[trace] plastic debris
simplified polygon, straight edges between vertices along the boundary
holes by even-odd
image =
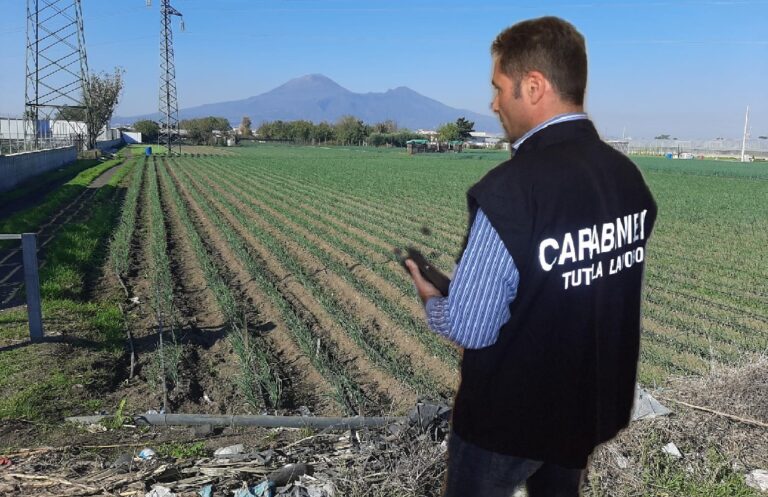
[[[94,424],[87,425],[86,430],[91,433],[98,433],[105,432],[107,431],[107,427],[101,424],[95,423]]]
[[[215,457],[241,454],[245,452],[244,444],[237,444],[217,449],[214,453]]]
[[[667,454],[676,459],[680,459],[684,456],[682,454],[674,443],[670,442],[662,448],[662,451]]]
[[[234,497],[274,497],[275,487],[274,482],[270,481],[264,481],[255,486],[249,487],[245,485],[234,493]]]
[[[144,448],[146,449],[143,449],[139,452],[138,457],[143,460],[150,460],[155,457],[156,457],[156,453],[153,449],[149,448]]]
[[[138,305],[140,302],[139,296],[138,298],[137,296],[129,299],[129,302],[135,305]]]
[[[652,418],[669,415],[671,411],[660,403],[650,394],[636,383],[634,405],[632,415],[632,419],[633,421]]]
[[[747,474],[745,480],[746,484],[752,488],[762,491],[768,491],[768,471],[761,469],[756,469],[751,472]]]
[[[282,487],[294,482],[304,475],[312,475],[314,471],[313,467],[310,465],[301,463],[297,464],[288,464],[274,471],[268,475],[267,480],[273,482],[276,487]]]
[[[443,420],[449,420],[451,409],[444,405],[419,402],[414,408],[409,411],[408,416],[410,422],[419,425],[423,430],[427,430],[432,425]]]
[[[133,456],[129,453],[121,453],[112,465],[112,467],[124,472],[129,470],[133,462]]]
[[[12,461],[9,458],[5,457],[0,457],[0,466],[8,466],[12,465]]]
[[[150,492],[146,493],[144,497],[173,497],[177,496],[169,488],[157,485],[159,486],[154,486]]]
[[[197,494],[201,496],[199,497],[212,497],[213,485],[209,484],[203,487]]]
[[[336,491],[332,483],[317,484],[317,483],[310,484],[302,482],[303,483],[294,483],[288,491],[282,491],[279,493],[279,497],[335,497]]]

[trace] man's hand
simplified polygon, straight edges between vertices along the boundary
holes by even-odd
[[[425,305],[428,300],[433,297],[442,297],[441,292],[436,287],[423,277],[416,263],[411,259],[406,259],[405,263],[413,280],[420,298]]]

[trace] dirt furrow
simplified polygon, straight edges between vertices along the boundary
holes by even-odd
[[[423,306],[414,299],[414,293],[405,293],[393,284],[364,266],[347,253],[328,243],[318,236],[297,224],[278,211],[259,201],[257,197],[251,197],[253,201],[263,208],[268,210],[283,222],[292,224],[293,228],[320,248],[340,261],[357,277],[375,287],[389,300],[408,311],[414,319],[421,320],[424,316]],[[283,202],[282,207],[285,211],[290,211],[292,215],[310,222],[320,220],[329,221],[324,214],[309,206],[302,209],[294,208]],[[359,243],[349,237],[345,242],[360,252],[373,259],[380,257],[380,253],[373,250],[367,245]],[[397,263],[392,259],[388,259],[384,264],[393,265]],[[330,229],[324,229],[325,233],[331,233]],[[402,271],[397,267],[396,272]]]
[[[148,274],[149,262],[149,228],[151,224],[149,207],[150,203],[147,186],[149,174],[155,174],[149,162],[144,167],[146,168],[143,178],[143,183],[137,205],[138,212],[136,218],[136,225],[131,248],[131,264],[125,283],[131,295],[138,298],[138,304],[131,311],[132,316],[131,320],[134,338],[142,338],[154,332],[154,321],[149,304],[151,296]]]
[[[143,166],[145,170],[137,205],[136,224],[130,251],[130,267],[124,283],[135,302],[126,309],[135,357],[134,376],[130,377],[131,370],[124,372],[125,380],[121,388],[114,392],[112,402],[116,404],[124,399],[131,410],[135,409],[142,412],[148,409],[159,409],[162,403],[162,397],[158,388],[153,388],[147,372],[157,347],[156,324],[151,307],[151,286],[148,273],[150,265],[149,242],[149,235],[151,223],[150,214],[150,204],[151,200],[148,190],[149,175],[156,174],[150,162]]]
[[[291,368],[291,380],[295,386],[293,394],[297,402],[306,399],[316,414],[341,414],[341,407],[332,401],[332,387],[324,377],[318,372],[292,339],[288,327],[283,321],[280,313],[269,300],[256,286],[242,262],[236,257],[219,231],[188,191],[185,185],[178,178],[173,166],[168,169],[180,194],[190,208],[190,213],[200,229],[200,233],[210,241],[210,246],[216,248],[215,254],[232,273],[230,284],[241,292],[251,306],[256,309],[261,319],[273,327],[265,336],[274,348],[281,360],[282,369]]]
[[[232,204],[245,211],[253,213],[253,219],[264,229],[280,240],[299,259],[303,266],[308,267],[326,287],[334,289],[338,299],[364,322],[371,331],[378,333],[381,338],[390,341],[403,353],[410,356],[416,368],[424,368],[444,386],[452,391],[457,385],[457,373],[430,352],[412,336],[406,333],[387,316],[380,311],[373,302],[362,296],[344,280],[339,276],[328,271],[323,265],[296,243],[290,240],[275,227],[261,220],[260,216],[206,176],[206,185],[224,195]],[[293,222],[282,216],[281,221],[292,228],[298,228]],[[290,273],[282,269],[281,279],[290,278]],[[267,212],[278,214],[273,209],[264,207]],[[233,184],[228,184],[232,188],[236,188]]]
[[[174,283],[174,300],[180,315],[181,341],[185,344],[182,375],[186,397],[179,406],[178,399],[176,409],[182,412],[231,413],[236,412],[238,396],[234,380],[238,374],[237,363],[229,359],[233,352],[232,347],[226,339],[225,319],[206,281],[196,256],[185,234],[186,230],[181,221],[176,204],[172,199],[164,175],[158,174],[161,197],[168,235],[168,249]]]
[[[413,405],[417,397],[415,392],[399,382],[385,371],[373,364],[337,322],[305,287],[293,279],[291,273],[274,259],[274,255],[242,225],[242,223],[217,201],[212,199],[212,203],[249,246],[256,250],[269,271],[279,279],[286,294],[292,296],[294,303],[306,311],[305,317],[317,323],[317,329],[340,350],[346,361],[350,361],[357,373],[359,384],[372,384],[375,390],[387,398],[383,405],[390,404],[400,412]],[[324,274],[324,268],[311,256],[294,245],[291,245],[291,252],[303,266],[308,268],[310,273],[318,275]],[[229,202],[245,212],[249,209],[217,186],[210,185],[217,191],[226,197]],[[268,226],[253,216],[260,228],[268,229]],[[199,182],[188,176],[194,185],[200,190]]]

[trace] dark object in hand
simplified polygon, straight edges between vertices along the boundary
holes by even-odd
[[[412,247],[407,247],[405,257],[400,249],[395,249],[395,253],[398,257],[400,264],[408,271],[405,260],[410,259],[414,261],[418,267],[422,276],[439,290],[444,297],[448,295],[450,280],[446,275],[432,265],[424,256],[420,251]]]

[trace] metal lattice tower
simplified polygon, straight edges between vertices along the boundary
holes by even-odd
[[[88,68],[80,0],[27,0],[25,115],[25,139],[37,141],[50,133],[45,122],[51,120],[62,108],[67,107],[87,110],[87,86]]]
[[[182,14],[170,5],[170,0],[161,0],[161,45],[159,110],[161,114],[159,143],[167,146],[168,154],[172,153],[172,145],[174,136],[178,136],[178,108],[177,91],[175,79],[175,70],[171,16],[182,17]],[[181,24],[181,29],[184,30],[183,18]]]

